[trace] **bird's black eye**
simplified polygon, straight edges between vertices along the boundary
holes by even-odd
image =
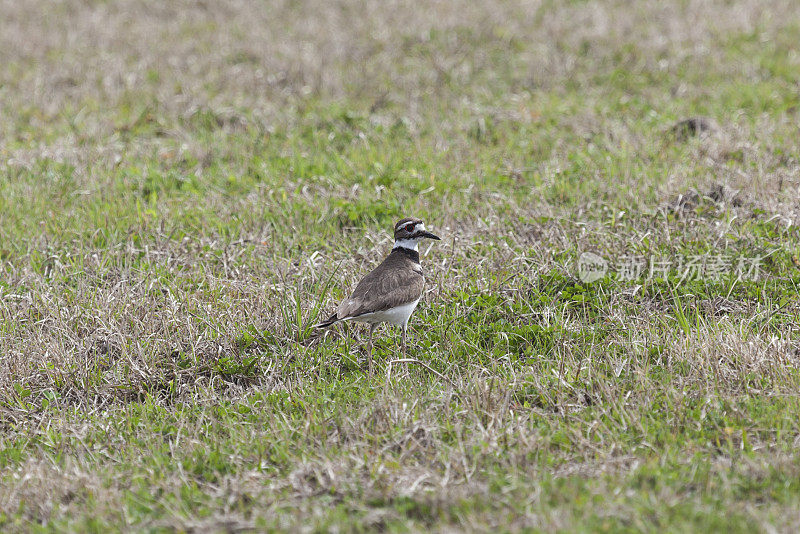
[[[410,232],[414,229],[415,223],[410,223],[405,226],[406,231]]]

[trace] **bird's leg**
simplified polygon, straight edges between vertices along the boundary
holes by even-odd
[[[373,338],[373,333],[378,324],[374,323],[370,325],[369,335],[368,342],[368,353],[367,357],[368,357],[369,376],[371,379],[373,372],[372,355],[373,347],[372,336]]]
[[[406,360],[406,347],[407,327],[407,323],[402,325],[401,338],[401,348],[402,358]],[[408,375],[409,373],[408,361],[403,363],[405,374]]]

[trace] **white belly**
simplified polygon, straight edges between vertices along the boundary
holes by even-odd
[[[385,310],[377,312],[366,314],[353,318],[353,320],[373,324],[385,322],[400,326],[406,325],[410,317],[414,311],[420,299],[413,301],[413,302]]]

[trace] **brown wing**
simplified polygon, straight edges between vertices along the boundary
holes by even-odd
[[[403,257],[391,254],[386,260],[361,280],[350,297],[344,300],[336,311],[339,319],[354,317],[368,313],[385,310],[419,299],[424,289],[424,279],[420,266]]]

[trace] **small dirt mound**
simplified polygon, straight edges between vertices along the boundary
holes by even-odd
[[[738,207],[742,206],[742,200],[739,195],[739,191],[734,190],[723,184],[715,184],[704,193],[701,193],[694,189],[691,189],[685,193],[680,194],[668,204],[670,210],[676,212],[693,210],[705,202],[710,202],[718,204],[730,204],[731,206]]]
[[[670,133],[679,141],[684,141],[690,138],[705,135],[710,135],[716,133],[720,130],[719,126],[712,118],[699,116],[684,119],[679,121],[670,128]]]

